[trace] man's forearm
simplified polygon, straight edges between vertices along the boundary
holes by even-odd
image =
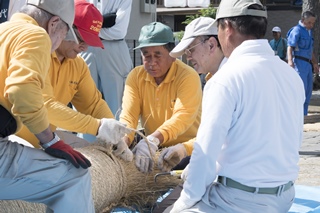
[[[287,57],[288,61],[292,61],[293,59],[292,50],[293,52],[293,47],[289,46],[288,45],[287,52]]]

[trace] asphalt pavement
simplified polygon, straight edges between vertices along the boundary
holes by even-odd
[[[300,150],[300,154],[311,155],[320,155],[320,90],[316,91],[313,91],[313,92],[309,107],[308,114],[305,118],[304,131],[304,137],[302,145]]]

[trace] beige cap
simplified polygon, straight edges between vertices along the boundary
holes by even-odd
[[[182,55],[183,55],[184,51],[194,40],[197,36],[212,35],[217,35],[218,33],[217,25],[215,21],[216,20],[209,17],[200,17],[195,19],[186,26],[185,30],[184,35],[179,44],[170,52],[170,56],[177,58],[178,57]]]
[[[78,40],[72,27],[73,25],[75,15],[75,11],[74,0],[27,0],[26,4],[33,5],[54,15],[58,16],[68,25],[69,29],[67,36],[66,36],[68,40],[72,40],[78,43]]]
[[[263,6],[259,0],[221,0],[220,4],[217,11],[216,18],[217,19],[231,17],[246,16],[246,15],[250,16],[254,16],[263,17],[267,18],[267,12],[266,10],[248,9],[251,5],[257,4]]]

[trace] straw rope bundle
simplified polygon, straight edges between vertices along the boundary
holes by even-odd
[[[143,207],[150,205],[156,202],[157,198],[169,189],[179,184],[181,180],[175,177],[169,176],[163,176],[157,180],[157,183],[154,182],[154,175],[160,171],[155,167],[153,172],[149,174],[144,174],[138,171],[135,166],[134,161],[130,162],[126,162],[114,156],[111,152],[111,150],[99,145],[92,145],[76,149],[84,154],[91,162],[92,166],[90,167],[92,179],[92,191],[96,212],[109,212],[116,206],[136,207],[141,211],[143,211]],[[45,206],[41,204],[30,203],[22,201],[0,201],[0,213],[32,213],[45,212]]]

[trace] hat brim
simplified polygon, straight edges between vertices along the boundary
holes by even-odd
[[[79,43],[79,42],[75,33],[72,27],[73,26],[68,25],[69,29],[66,36],[65,40],[68,40],[76,42],[78,45]]]
[[[82,38],[85,42],[87,44],[90,46],[96,47],[100,47],[100,48],[104,49],[104,46],[101,40],[98,35],[94,34],[93,34],[82,29],[78,27],[77,29]]]
[[[167,42],[163,43],[155,43],[141,44],[138,46],[134,48],[133,49],[133,50],[140,49],[146,47],[160,46],[168,44],[170,42]]]
[[[174,49],[169,53],[171,57],[177,58],[178,57],[179,57],[184,54],[185,48],[186,50],[188,46],[193,42],[196,37],[189,37],[191,38],[183,39],[182,39]]]

